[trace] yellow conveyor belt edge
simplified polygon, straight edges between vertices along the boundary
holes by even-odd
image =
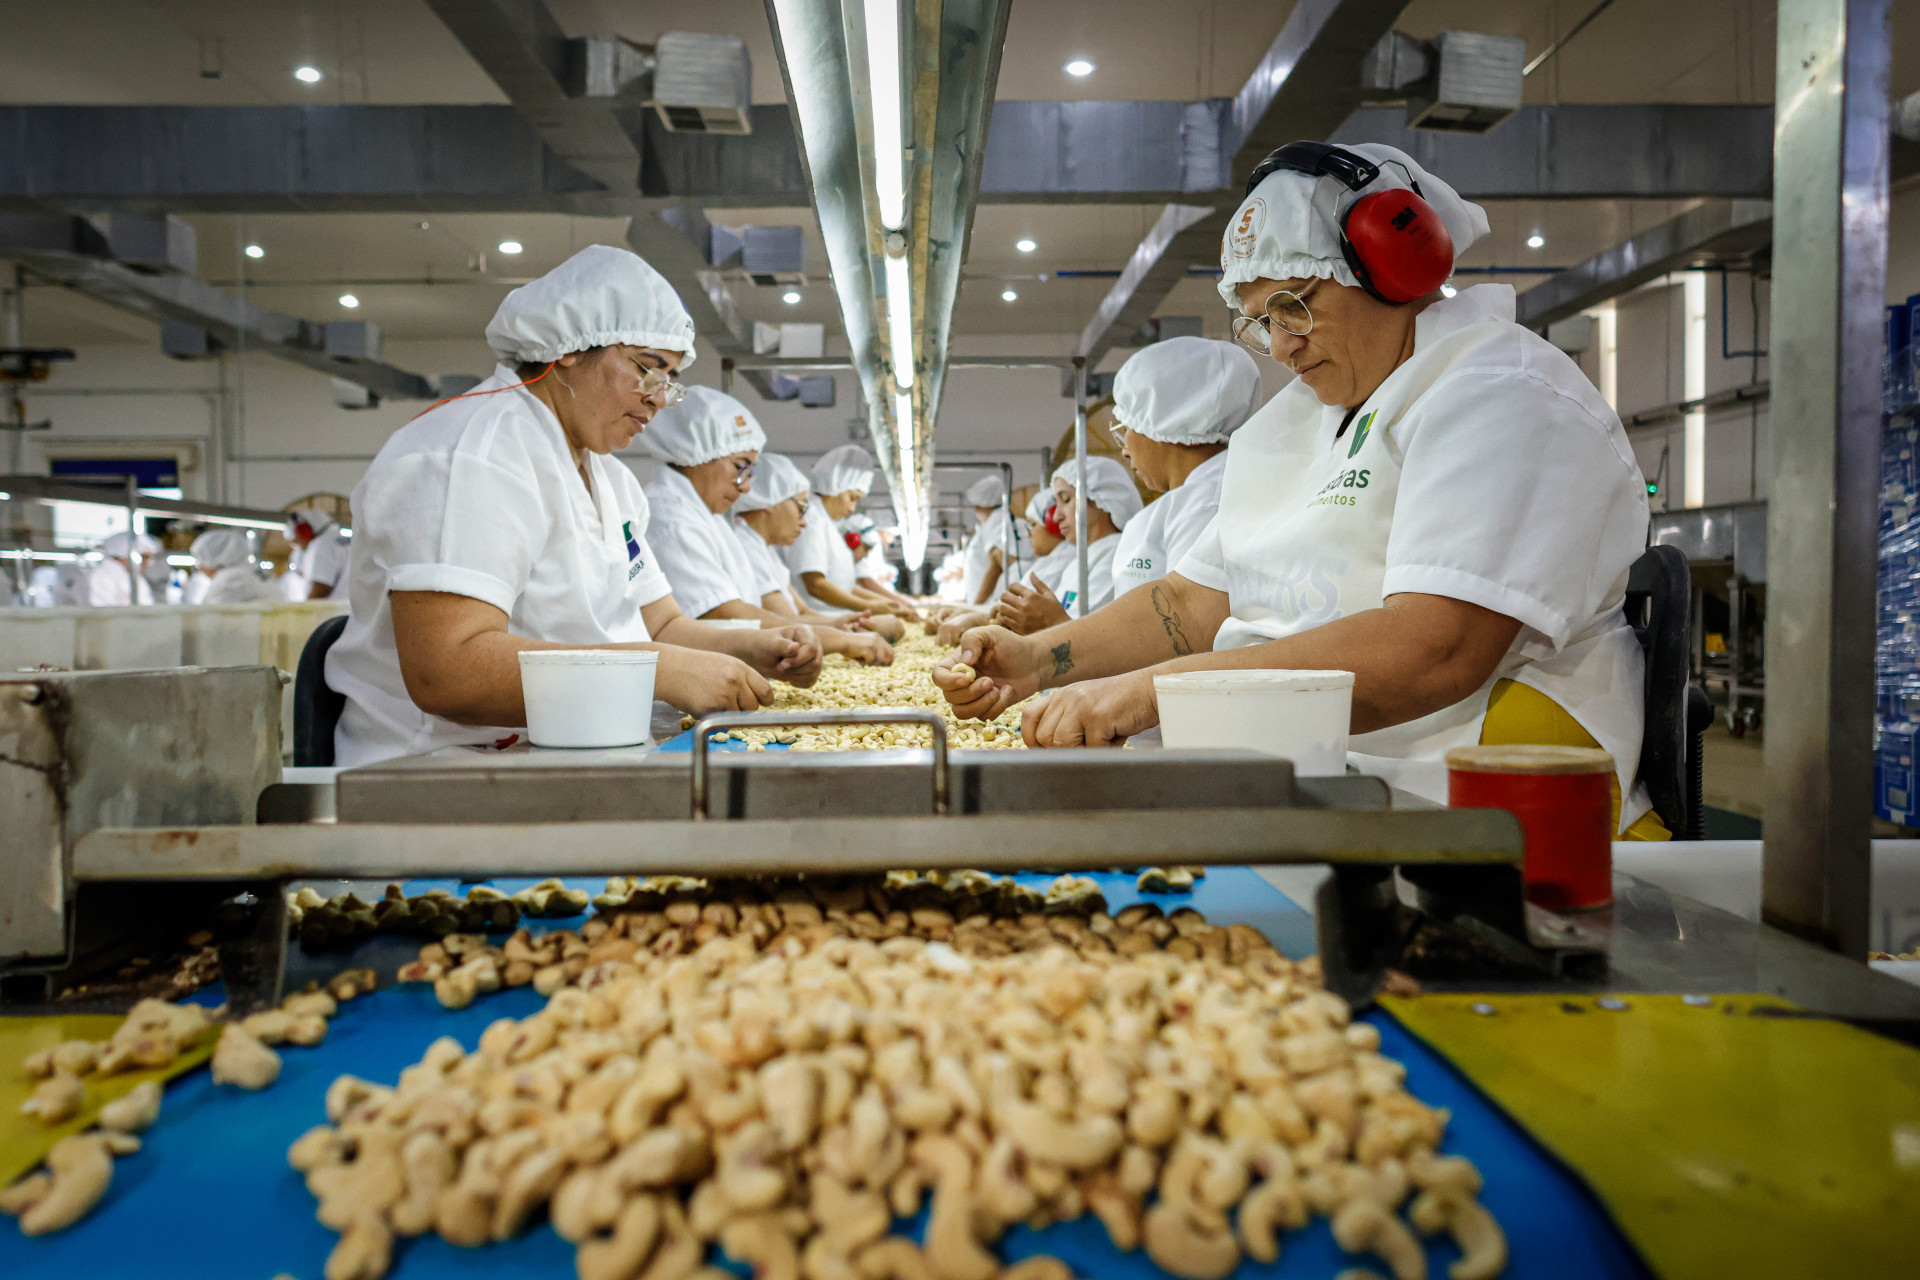
[[[40,1082],[29,1078],[20,1065],[26,1057],[71,1039],[107,1040],[121,1024],[124,1016],[112,1014],[64,1014],[47,1016],[0,1017],[0,1188],[39,1165],[56,1140],[92,1126],[101,1107],[148,1079],[165,1081],[196,1067],[210,1057],[219,1033],[216,1027],[165,1068],[127,1072],[105,1077],[90,1074],[82,1078],[87,1087],[87,1099],[78,1115],[57,1125],[44,1125],[20,1113],[20,1108]]]
[[[1920,1278],[1920,1050],[1763,996],[1624,995],[1611,1010],[1591,996],[1431,994],[1382,1000],[1395,1018],[1449,1061],[1588,1184],[1662,1280],[1788,1280]]]

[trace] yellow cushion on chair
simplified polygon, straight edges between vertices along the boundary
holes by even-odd
[[[1481,745],[1549,745],[1598,749],[1601,745],[1563,708],[1540,691],[1510,679],[1498,680],[1491,694],[1480,737]],[[1657,814],[1650,809],[1617,837],[1629,841],[1667,841],[1673,837]],[[1617,774],[1609,782],[1612,821],[1616,833],[1622,804]]]

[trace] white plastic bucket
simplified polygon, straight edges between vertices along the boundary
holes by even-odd
[[[747,619],[722,618],[720,619],[699,619],[706,625],[717,627],[724,630],[762,630],[762,624],[759,620]]]
[[[600,748],[638,745],[648,742],[658,653],[638,650],[525,650],[519,656],[529,738],[535,747]]]
[[[1297,776],[1331,776],[1345,773],[1354,676],[1346,671],[1284,670],[1204,670],[1153,677],[1165,748],[1231,748],[1257,750],[1291,759]]]

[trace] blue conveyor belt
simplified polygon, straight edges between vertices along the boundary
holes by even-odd
[[[282,1051],[283,1071],[276,1085],[256,1095],[213,1085],[205,1070],[174,1082],[142,1152],[116,1162],[114,1183],[96,1212],[65,1234],[30,1240],[0,1223],[0,1275],[9,1280],[71,1280],[75,1277],[149,1277],[185,1280],[264,1280],[283,1272],[302,1280],[317,1280],[336,1237],[313,1220],[314,1200],[284,1160],[289,1143],[324,1117],[324,1090],[343,1072],[390,1084],[437,1037],[450,1034],[471,1048],[494,1019],[527,1016],[545,1004],[531,989],[505,991],[458,1012],[442,1009],[423,985],[392,988],[343,1006],[322,1046]],[[1449,1067],[1382,1013],[1367,1018],[1381,1028],[1384,1052],[1406,1064],[1412,1093],[1454,1113],[1444,1149],[1472,1157],[1486,1178],[1485,1202],[1506,1228],[1513,1249],[1509,1280],[1613,1280],[1647,1274],[1585,1190]],[[429,1236],[399,1244],[391,1274],[397,1280],[454,1280],[458,1277],[567,1280],[574,1275],[573,1249],[541,1221],[515,1240],[463,1250]],[[1165,909],[1190,903],[1217,923],[1246,922],[1296,958],[1313,950],[1311,918],[1247,867],[1215,868],[1191,894],[1151,895]],[[1142,1252],[1119,1255],[1090,1217],[1035,1233],[1018,1226],[1002,1242],[1006,1259],[1051,1252],[1088,1277],[1162,1280]],[[1368,1262],[1339,1252],[1323,1220],[1285,1237],[1282,1259],[1271,1268],[1243,1262],[1237,1277],[1288,1280],[1331,1277],[1343,1267]],[[1095,875],[1114,910],[1140,898],[1129,875]],[[1455,1254],[1449,1244],[1432,1246],[1435,1280]],[[452,881],[409,884],[415,891]],[[1039,886],[1047,877],[1020,877]]]

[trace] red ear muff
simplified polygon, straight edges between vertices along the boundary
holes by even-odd
[[[1371,293],[1389,303],[1407,303],[1429,295],[1444,283],[1453,269],[1454,247],[1443,220],[1424,199],[1409,190],[1396,189],[1363,196],[1348,209],[1343,226],[1349,262]]]

